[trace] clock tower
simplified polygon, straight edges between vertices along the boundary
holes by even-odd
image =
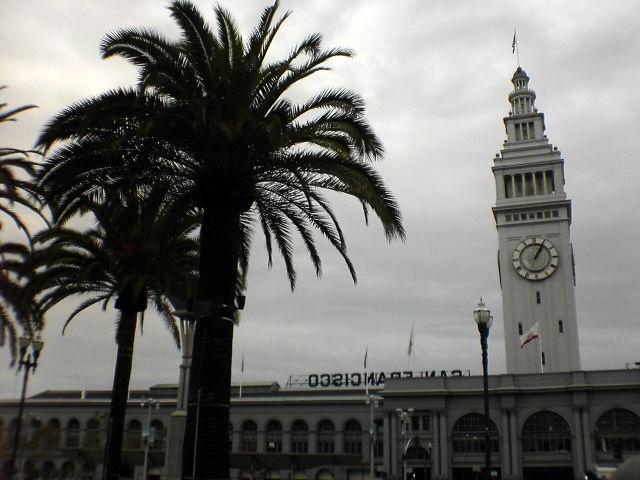
[[[504,122],[507,136],[500,153],[496,155],[492,169],[496,185],[496,203],[493,209],[499,241],[498,264],[502,292],[507,373],[536,373],[580,370],[578,333],[574,288],[575,274],[572,247],[570,241],[571,203],[564,190],[564,162],[558,149],[550,144],[545,133],[544,115],[535,108],[536,93],[529,88],[529,77],[519,66],[511,79],[515,89],[509,94],[510,111]]]

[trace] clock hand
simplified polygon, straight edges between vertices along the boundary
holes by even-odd
[[[543,245],[540,245],[534,257],[534,260],[537,260],[538,257],[543,248]]]

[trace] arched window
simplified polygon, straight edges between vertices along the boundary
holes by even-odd
[[[80,423],[77,419],[73,418],[67,422],[65,438],[65,446],[68,448],[75,448],[79,447],[80,441]]]
[[[66,480],[67,479],[73,479],[75,476],[75,467],[73,462],[68,460],[63,463],[61,470],[62,472],[62,478]]]
[[[56,449],[60,446],[61,428],[61,424],[58,418],[52,418],[48,421],[43,440],[43,448],[46,450],[51,450]]]
[[[241,430],[240,447],[240,451],[245,452],[257,452],[257,425],[255,421],[251,420],[245,420],[242,425]]]
[[[266,452],[282,452],[282,447],[283,427],[280,421],[276,420],[271,420],[266,424],[265,447]]]
[[[326,419],[319,422],[317,429],[317,453],[335,453],[335,428],[333,423],[330,420]]]
[[[17,431],[18,427],[18,420],[19,419],[15,418],[10,421],[8,431],[8,437],[9,441],[8,443],[9,445],[13,445]]]
[[[478,413],[469,413],[459,418],[454,425],[452,431],[452,440],[453,452],[458,453],[481,453],[485,451],[485,415]],[[490,418],[489,423],[489,430],[492,452],[499,452],[499,436],[497,428],[494,422]]]
[[[46,460],[48,461],[44,461],[42,467],[41,471],[41,475],[43,480],[53,480],[56,476],[56,470],[54,462],[50,460]]]
[[[316,475],[316,480],[334,480],[334,476],[330,470],[326,469],[322,469],[321,471],[320,469]]]
[[[150,443],[150,448],[154,450],[164,450],[164,439],[165,435],[163,422],[158,419],[153,419],[150,423],[150,430],[148,440]]]
[[[99,420],[95,418],[90,418],[87,422],[84,443],[85,447],[90,448],[98,448],[100,445],[100,424]]]
[[[598,418],[595,427],[596,448],[598,452],[605,452],[617,454],[619,452],[636,452],[640,451],[640,416],[627,409],[621,408],[615,408],[607,411]]]
[[[306,422],[302,420],[297,420],[293,422],[291,429],[291,453],[308,453],[308,426]]]
[[[124,444],[126,449],[131,450],[138,450],[142,448],[142,426],[141,422],[135,419],[131,419],[127,425],[124,436]]]
[[[522,442],[523,452],[567,452],[571,451],[571,432],[569,424],[559,415],[553,412],[543,411],[534,414],[527,419],[522,428]]]
[[[354,419],[349,419],[344,426],[344,454],[362,454],[362,428],[360,422]]]
[[[40,418],[35,416],[31,416],[29,423],[29,432],[28,436],[29,440],[29,446],[34,449],[39,449],[42,444],[42,439],[43,433],[42,422]]]

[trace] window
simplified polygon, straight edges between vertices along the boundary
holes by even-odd
[[[150,443],[150,448],[154,450],[164,450],[164,426],[162,422],[157,419],[153,419],[150,423],[151,428],[149,434],[148,440]]]
[[[542,365],[546,365],[546,363],[545,352],[541,352],[541,361]]]
[[[133,450],[138,450],[142,448],[142,425],[139,420],[134,419],[130,420],[125,431],[124,438],[124,444],[126,449]]]
[[[291,453],[308,453],[308,426],[306,422],[302,420],[297,420],[292,424],[291,431],[292,429],[291,440]]]
[[[241,429],[240,447],[240,451],[245,452],[257,452],[257,425],[255,421],[251,420],[247,420],[243,422]]]
[[[523,335],[524,331],[523,333],[523,326],[521,322],[519,322],[518,325],[518,333],[519,335]]]
[[[430,420],[430,416],[428,413],[424,413],[414,412],[414,415],[411,417],[412,427],[411,426],[412,431],[430,431],[431,427]]]
[[[77,448],[80,444],[79,440],[80,436],[80,423],[77,419],[73,418],[67,422],[67,426],[65,438],[65,446],[68,448]]]
[[[536,413],[529,417],[523,426],[522,433],[522,444],[524,452],[571,452],[571,432],[568,423],[559,415],[553,412],[544,411]]]
[[[384,445],[383,441],[384,435],[382,434],[383,424],[383,419],[376,419],[374,422],[374,457],[382,457],[384,453]]]
[[[100,446],[100,425],[98,419],[92,417],[87,423],[85,435],[84,442],[85,447],[90,448],[96,448]]]
[[[480,453],[485,451],[485,418],[484,414],[476,413],[471,413],[463,416],[454,424],[452,431],[452,440],[453,452],[458,453]],[[492,452],[499,452],[499,438],[498,431],[494,422],[490,419],[489,424],[489,432]]]
[[[558,329],[559,333],[564,333],[563,321],[562,320],[558,320]]]
[[[43,448],[46,450],[50,450],[58,448],[60,446],[61,430],[61,423],[57,418],[53,418],[48,421],[45,433],[43,440]]]
[[[282,446],[283,428],[281,422],[275,420],[271,420],[266,424],[265,447],[266,452],[282,452]]]
[[[536,291],[536,303],[539,304],[541,303],[541,295],[539,291]]]
[[[545,179],[546,193],[549,194],[555,193],[555,185],[554,174],[552,170],[549,170],[544,172]]]
[[[362,454],[362,428],[360,423],[356,420],[351,419],[346,422],[344,426],[344,453],[349,454]]]
[[[335,453],[335,431],[334,424],[330,420],[326,419],[319,422],[317,429],[317,453]]]
[[[640,452],[640,416],[627,409],[621,408],[614,408],[601,415],[597,421],[595,427],[596,451],[606,453],[613,453],[616,448],[623,452]]]
[[[504,184],[505,198],[509,198],[513,197],[513,177],[510,175],[505,175],[504,178]]]
[[[42,422],[39,417],[32,416],[29,425],[29,442],[32,447],[36,449],[41,447],[42,435]]]
[[[531,173],[526,173],[525,176],[525,194],[528,196],[534,195],[534,189],[533,174]]]

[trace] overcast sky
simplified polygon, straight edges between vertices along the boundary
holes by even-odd
[[[323,244],[324,276],[317,280],[302,249],[296,255],[300,281],[292,295],[280,260],[268,270],[261,236],[255,237],[245,311],[234,341],[234,381],[277,381],[284,385],[291,374],[361,371],[366,346],[371,371],[462,369],[481,374],[480,347],[472,313],[481,295],[496,318],[489,339],[491,373],[505,373],[501,296],[496,263],[497,236],[491,210],[496,198],[491,165],[505,138],[503,119],[509,112],[510,79],[518,64],[510,46],[517,27],[521,65],[531,78],[538,109],[545,114],[548,137],[565,158],[566,191],[573,204],[572,240],[576,259],[576,295],[583,369],[625,368],[625,363],[640,361],[638,316],[640,203],[637,185],[640,178],[640,69],[639,2],[621,0],[612,4],[600,1],[542,1],[284,0],[280,9],[293,11],[275,44],[274,55],[285,52],[310,32],[323,33],[326,47],[351,47],[357,54],[354,59],[332,61],[333,70],[307,80],[308,94],[329,85],[346,87],[360,93],[366,100],[368,118],[385,144],[386,156],[379,169],[400,203],[407,232],[407,242],[386,243],[378,222],[365,227],[357,203],[342,200],[336,202],[359,279],[355,287],[340,257]],[[40,108],[21,114],[17,123],[1,127],[0,145],[30,148],[45,121],[68,104],[135,80],[135,69],[121,59],[100,60],[98,45],[104,34],[120,27],[141,26],[156,28],[173,38],[177,31],[162,0],[3,0],[0,36],[0,84],[8,86],[0,99],[11,107],[34,103]],[[47,320],[41,364],[30,383],[29,393],[50,389],[110,388],[113,374],[115,309],[78,316],[61,337],[69,305],[53,310]],[[177,383],[180,354],[160,321],[148,314],[142,335],[137,336],[131,388],[146,388],[157,383]],[[244,32],[249,33],[267,3],[256,0],[228,0],[222,4],[233,12]],[[0,397],[18,397],[21,382],[11,369],[1,368]],[[198,0],[200,11],[211,19],[213,0]],[[415,329],[415,357],[406,356],[412,324]],[[0,366],[9,364],[7,348],[0,349]],[[6,226],[0,234],[5,241],[16,238]],[[246,370],[239,374],[243,352]]]

